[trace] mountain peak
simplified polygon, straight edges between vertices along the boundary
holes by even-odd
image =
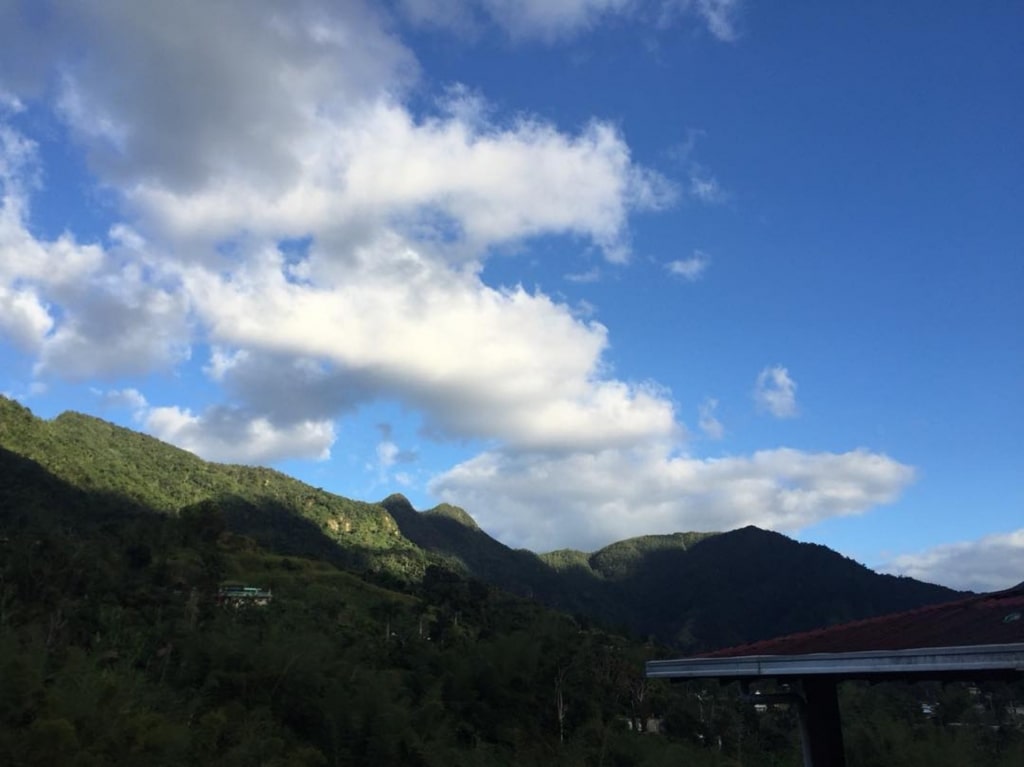
[[[402,514],[417,513],[412,504],[407,497],[400,493],[393,493],[381,501],[379,505],[383,506],[386,510],[394,516],[396,514]]]
[[[480,529],[478,525],[471,515],[462,508],[447,503],[443,503],[425,512],[428,515],[447,518],[457,522],[471,529],[476,530]]]

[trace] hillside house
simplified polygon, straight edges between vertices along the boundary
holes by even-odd
[[[228,606],[237,608],[251,606],[263,607],[269,605],[273,597],[271,589],[263,589],[259,587],[243,585],[223,585],[218,590],[216,603],[221,606]]]

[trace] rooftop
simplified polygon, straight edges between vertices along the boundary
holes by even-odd
[[[705,653],[705,658],[759,655],[793,655],[800,654],[896,650],[1024,643],[1024,582],[1004,591],[977,595],[955,601],[829,627]]]
[[[710,652],[678,660],[652,661],[647,664],[647,676],[674,678],[716,677],[721,678],[787,678],[825,675],[846,678],[983,678],[988,676],[1015,677],[1024,672],[1024,583],[1004,591],[977,595],[955,601]]]

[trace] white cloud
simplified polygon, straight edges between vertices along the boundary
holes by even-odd
[[[125,372],[147,372],[155,368],[166,367],[188,356],[185,298],[171,287],[161,284],[152,267],[131,248],[143,243],[124,226],[112,231],[113,252],[95,244],[81,244],[68,232],[53,240],[37,239],[29,230],[29,194],[38,184],[36,146],[8,126],[0,126],[0,333],[22,348],[37,353],[37,375],[53,374],[76,380]]]
[[[666,267],[670,273],[691,282],[698,280],[706,270],[710,263],[710,257],[701,251],[697,250],[689,258],[672,261],[666,264]]]
[[[573,273],[569,273],[564,276],[567,281],[579,284],[589,284],[599,282],[601,278],[601,270],[597,267],[593,267],[583,272]]]
[[[723,42],[731,42],[736,40],[738,36],[736,24],[740,9],[741,0],[662,0],[660,25],[665,26],[673,22],[681,15],[694,15],[702,20],[713,37]]]
[[[546,235],[565,235],[579,249],[595,247],[612,263],[629,260],[629,217],[635,210],[664,208],[681,193],[712,202],[723,194],[714,177],[696,172],[681,192],[654,171],[637,166],[619,129],[597,117],[571,132],[527,114],[502,121],[478,95],[453,87],[438,114],[417,113],[407,104],[419,65],[375,7],[367,3],[183,2],[141,6],[132,0],[108,0],[85,4],[57,4],[38,29],[16,14],[0,32],[0,87],[55,109],[86,152],[97,181],[123,202],[123,217],[103,244],[82,244],[71,234],[51,240],[34,237],[28,222],[29,197],[39,182],[33,142],[8,128],[0,152],[0,279],[3,331],[37,353],[37,375],[87,379],[173,368],[189,357],[196,342],[212,345],[206,373],[230,403],[195,412],[183,405],[151,407],[138,391],[122,390],[110,398],[132,407],[147,431],[209,459],[250,462],[326,457],[335,440],[334,417],[373,400],[393,400],[418,413],[432,437],[483,440],[490,449],[435,479],[435,492],[473,509],[510,541],[548,547],[572,541],[585,529],[595,545],[630,534],[755,523],[787,530],[891,500],[913,475],[905,465],[862,451],[836,455],[780,450],[714,461],[675,455],[683,433],[669,393],[652,384],[616,378],[609,365],[607,328],[539,290],[487,285],[480,276],[493,250]],[[580,30],[609,14],[649,14],[652,6],[623,0],[492,1],[474,7],[523,35],[548,37]],[[715,36],[731,38],[734,3],[676,3],[676,11],[700,14]],[[793,415],[795,386],[781,367],[763,381],[769,411]],[[24,35],[41,36],[30,68],[8,56]],[[394,439],[382,439],[377,462],[389,471],[403,461]],[[700,276],[700,261],[678,267],[684,277]],[[308,243],[295,253],[279,246],[286,237]],[[714,434],[713,406],[702,426]]]
[[[11,289],[0,284],[0,337],[7,337],[18,347],[26,351],[34,352],[41,348],[48,333],[52,330],[54,323],[53,319],[35,291],[31,288]]]
[[[5,208],[17,201],[23,192],[23,185],[36,186],[39,180],[36,172],[37,154],[37,145],[19,132],[0,122],[0,186],[3,190]]]
[[[391,239],[367,253],[356,253],[336,284],[325,273],[317,286],[289,283],[273,253],[228,280],[197,268],[184,278],[197,312],[217,343],[259,351],[259,355],[239,358],[229,375],[224,362],[217,363],[227,386],[261,408],[277,401],[282,408],[326,406],[318,414],[377,397],[398,399],[423,411],[429,430],[443,436],[494,439],[525,449],[601,448],[672,435],[676,429],[671,403],[655,388],[600,376],[607,335],[604,326],[576,318],[567,306],[521,288],[498,290],[484,285],[474,271],[456,271]],[[322,368],[295,367],[277,362],[260,363],[266,355],[322,360]],[[259,392],[291,392],[287,398]]]
[[[123,374],[143,374],[156,370],[170,368],[190,355],[187,323],[188,299],[178,291],[153,284],[138,265],[128,264],[118,272],[111,271],[86,282],[51,291],[65,311],[65,316],[43,345],[36,367],[36,375],[54,375],[69,379],[79,380]]]
[[[913,469],[886,456],[862,450],[840,453],[807,453],[791,449],[764,450],[747,457],[700,459],[671,455],[664,445],[556,455],[525,452],[488,451],[433,479],[429,489],[444,500],[471,509],[483,527],[509,545],[549,550],[564,546],[596,548],[612,541],[643,534],[730,529],[750,524],[793,532],[830,517],[857,514],[895,499],[914,477]]]
[[[129,409],[145,431],[160,439],[190,451],[207,460],[238,463],[261,464],[288,458],[328,459],[336,436],[331,419],[296,419],[292,421],[272,421],[269,417],[239,406],[214,406],[197,415],[189,409],[175,406],[153,406],[137,388],[103,390],[92,389],[104,408]],[[386,448],[383,454],[388,460],[387,466],[407,459],[409,454],[396,450],[393,456]]]
[[[479,23],[471,3],[466,0],[399,0],[399,7],[404,16],[415,24],[450,30],[468,37],[475,37],[478,31]]]
[[[253,348],[228,351],[223,348],[214,348],[210,362],[203,370],[235,401],[244,403],[249,409],[263,413],[272,413],[276,418],[288,421],[319,420],[353,409],[360,404],[370,401],[378,395],[371,375],[361,382],[315,358],[296,355],[287,350],[276,353]]]
[[[328,122],[312,127],[298,143],[307,149],[295,176],[264,185],[243,176],[223,176],[216,185],[181,193],[159,185],[139,184],[131,191],[131,199],[160,230],[176,238],[218,241],[241,231],[276,238],[322,232],[344,247],[363,244],[377,232],[392,230],[445,253],[449,260],[461,261],[481,255],[494,245],[547,234],[573,234],[593,240],[613,262],[628,259],[626,224],[630,210],[663,207],[673,200],[674,189],[660,176],[632,165],[627,145],[610,125],[595,121],[574,137],[560,132],[550,125],[525,119],[505,128],[479,127],[454,117],[418,122],[404,108],[383,101],[359,114],[352,122]]]
[[[86,321],[90,310],[95,314],[109,311],[102,300],[96,302],[85,286],[92,285],[106,266],[107,257],[101,247],[78,244],[69,233],[51,241],[39,241],[28,231],[28,193],[38,185],[36,145],[8,126],[0,126],[0,298],[0,334],[22,349],[39,355],[38,368],[45,369],[48,359],[72,351],[76,324]],[[89,347],[84,356],[92,366],[102,365],[101,357],[119,353],[107,343],[108,335]],[[93,330],[115,330],[96,317]],[[101,279],[111,285],[119,279],[109,272]],[[129,353],[139,352],[137,344]],[[73,376],[75,371],[64,371]]]
[[[462,258],[497,243],[551,233],[570,233],[593,239],[613,261],[627,257],[626,218],[631,209],[665,206],[676,193],[663,177],[632,164],[628,148],[614,127],[597,119],[574,136],[526,115],[504,126],[488,124],[480,96],[448,98],[443,116],[414,116],[401,102],[418,69],[413,55],[387,31],[383,18],[366,3],[308,3],[285,15],[275,3],[172,3],[152,10],[124,0],[109,0],[84,6],[58,6],[54,11],[55,64],[60,73],[58,99],[62,114],[88,150],[93,168],[122,194],[144,223],[180,242],[211,244],[244,232],[277,238],[332,231],[351,243],[369,230],[393,227],[420,239],[441,239],[452,254],[451,237],[465,244]]]
[[[376,470],[377,476],[377,484],[384,485],[392,481],[396,481],[403,486],[408,486],[412,480],[408,472],[399,472],[391,473],[396,466],[415,462],[418,458],[418,452],[409,450],[402,450],[390,437],[391,427],[383,423],[380,427],[383,439],[376,445],[376,464],[372,468]]]
[[[702,202],[711,204],[724,202],[729,199],[729,195],[722,187],[716,178],[699,170],[695,170],[690,172],[688,193],[691,197]]]
[[[715,414],[719,403],[715,398],[708,397],[703,400],[699,407],[699,418],[698,425],[702,432],[709,438],[715,440],[721,440],[724,436],[724,426],[718,419]]]
[[[249,413],[237,408],[221,406],[211,408],[196,416],[191,410],[174,407],[151,407],[145,415],[144,428],[158,438],[188,450],[207,460],[253,464],[261,464],[288,458],[328,459],[335,436],[333,424],[330,420],[315,421],[311,420],[279,425],[262,416]]]
[[[798,413],[796,398],[797,383],[790,377],[788,370],[780,365],[764,368],[758,376],[754,392],[754,398],[758,408],[765,411],[778,418],[788,418],[795,417]]]
[[[399,452],[399,448],[395,443],[388,441],[378,443],[376,450],[378,462],[379,466],[383,469],[387,469],[394,465],[396,457]]]
[[[159,434],[223,459],[233,449],[222,433],[304,449],[302,440],[279,440],[242,424],[264,417],[269,424],[323,423],[340,411],[377,398],[395,398],[423,411],[428,429],[436,435],[490,439],[524,448],[608,447],[671,434],[676,428],[671,403],[653,388],[604,376],[605,329],[540,292],[490,288],[478,276],[490,246],[543,234],[569,234],[591,239],[611,261],[628,257],[626,223],[631,209],[666,205],[674,191],[658,175],[635,166],[619,132],[596,119],[574,135],[525,116],[505,125],[490,125],[479,97],[454,88],[441,117],[415,118],[400,102],[416,62],[367,6],[312,3],[289,15],[232,4],[182,3],[143,12],[134,3],[112,1],[57,9],[50,21],[60,111],[86,147],[99,178],[124,196],[132,223],[113,226],[110,247],[78,244],[70,234],[50,243],[30,235],[25,184],[8,183],[0,227],[0,283],[20,287],[4,294],[4,331],[38,351],[36,374],[81,380],[170,368],[189,357],[195,334],[218,345],[207,371],[242,406],[196,416],[177,409],[149,419]],[[36,151],[30,141],[8,130],[2,170],[24,182]],[[310,253],[289,260],[273,244],[281,237],[310,237]],[[236,442],[241,460],[278,451]],[[198,429],[211,428],[211,442],[204,447]]]
[[[515,35],[528,37],[537,36],[551,38],[591,26],[603,16],[628,10],[633,3],[629,0],[480,0],[481,5],[491,17]]]
[[[977,540],[940,545],[925,551],[897,556],[883,566],[880,570],[954,588],[982,592],[1006,589],[1024,581],[1024,528],[1007,533],[990,535]]]
[[[736,21],[741,0],[696,0],[695,11],[706,21],[709,31],[721,41],[733,41],[737,38]]]
[[[549,41],[569,36],[590,28],[609,17],[642,18],[657,16],[660,26],[668,26],[682,17],[694,17],[700,19],[715,38],[724,41],[736,39],[735,20],[738,9],[738,0],[402,0],[401,6],[409,18],[418,23],[448,28],[466,34],[475,34],[485,20],[499,25],[514,38],[537,38]]]
[[[102,406],[108,408],[126,409],[131,411],[140,418],[144,417],[145,413],[148,409],[148,402],[139,390],[132,388],[125,388],[103,391],[93,389],[94,393],[99,397]]]
[[[131,0],[105,0],[84,5],[58,3],[51,11],[57,49],[53,58],[61,76],[56,97],[68,122],[89,149],[94,166],[124,189],[144,180],[179,193],[195,191],[228,176],[241,176],[256,184],[280,183],[296,175],[303,160],[303,138],[320,118],[338,119],[387,93],[400,93],[412,83],[418,70],[413,54],[385,29],[380,13],[369,2],[302,2],[285,9],[272,0],[217,3],[187,1],[146,6]],[[39,30],[14,30],[9,33],[39,37]]]
[[[5,112],[9,114],[16,114],[24,111],[24,106],[20,99],[10,94],[0,90],[0,114]]]

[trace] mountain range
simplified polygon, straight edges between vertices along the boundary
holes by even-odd
[[[55,507],[61,524],[81,524],[75,510],[85,505],[109,523],[122,515],[144,513],[176,515],[205,503],[217,506],[231,531],[248,536],[269,551],[318,558],[355,572],[369,571],[398,582],[420,580],[429,565],[439,566],[599,624],[611,626],[688,652],[735,644],[952,599],[958,592],[907,578],[879,574],[823,546],[797,542],[783,535],[751,527],[722,533],[690,532],[630,538],[590,553],[566,549],[542,554],[507,547],[484,532],[465,510],[446,504],[418,512],[402,495],[392,495],[377,504],[351,500],[309,486],[271,469],[210,463],[153,438],[86,415],[67,412],[47,422],[13,400],[0,397],[0,463],[3,478],[2,496],[8,508]]]

